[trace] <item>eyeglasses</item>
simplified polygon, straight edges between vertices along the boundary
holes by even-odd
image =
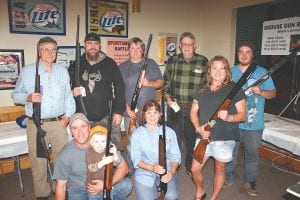
[[[57,51],[57,49],[53,49],[41,48],[40,50],[46,53],[56,53]]]
[[[189,48],[194,47],[194,43],[181,43],[181,47],[182,47],[185,48],[183,47]]]

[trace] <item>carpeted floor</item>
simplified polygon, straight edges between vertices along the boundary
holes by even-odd
[[[286,193],[286,189],[290,186],[300,181],[300,177],[296,175],[283,172],[278,170],[273,167],[271,161],[265,160],[262,159],[260,163],[261,177],[257,186],[257,190],[259,194],[257,197],[250,197],[244,190],[242,176],[243,172],[242,163],[243,159],[240,155],[236,173],[235,181],[232,186],[223,190],[219,196],[219,200],[282,200],[282,199],[289,200],[295,200],[300,199]],[[24,187],[25,193],[24,197],[21,197],[20,192],[18,178],[11,173],[0,176],[0,200],[34,200],[32,179],[30,170],[23,170],[22,173]],[[192,200],[194,193],[194,186],[192,180],[185,172],[185,168],[181,167],[179,171],[180,196],[180,200]],[[213,161],[211,158],[205,168],[205,188],[207,195],[208,200],[212,191],[213,169]],[[128,200],[134,200],[134,189]],[[53,199],[52,195],[50,199]]]

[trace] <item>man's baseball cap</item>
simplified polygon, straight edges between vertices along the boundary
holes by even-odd
[[[101,41],[99,35],[95,34],[97,33],[91,32],[87,34],[85,38],[84,42],[89,41],[98,41],[100,44]]]
[[[107,134],[107,128],[103,126],[97,125],[91,128],[89,138],[90,138],[94,135],[96,134],[105,135]]]
[[[75,113],[75,114],[71,116],[69,124],[70,128],[72,124],[75,120],[79,119],[84,121],[88,123],[89,125],[89,121],[86,116],[82,113]]]

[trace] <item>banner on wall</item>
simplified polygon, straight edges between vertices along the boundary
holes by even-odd
[[[159,33],[158,44],[159,49],[158,50],[159,57],[158,64],[161,65],[165,65],[169,57],[170,57],[176,54],[177,44],[177,39],[178,35],[173,33]]]
[[[291,18],[286,18],[278,20],[265,21],[263,24],[262,43],[261,51],[261,55],[288,55],[291,49],[295,48],[296,46],[300,45],[300,17],[295,17]]]
[[[111,57],[118,65],[124,62],[129,59],[128,48],[128,39],[107,39],[107,56]]]

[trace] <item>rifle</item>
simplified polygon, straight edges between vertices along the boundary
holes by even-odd
[[[265,81],[277,70],[286,63],[291,60],[297,56],[297,51],[299,50],[300,46],[299,46],[295,48],[294,48],[289,55],[276,64],[270,69],[269,69],[267,73],[262,76],[252,84],[246,88],[244,92],[246,94],[244,95],[249,95],[251,92],[250,88],[255,86],[259,86],[260,85]]]
[[[106,200],[111,200],[110,194],[112,187],[113,167],[113,163],[111,163],[106,165],[105,166],[104,178],[103,193],[103,199]],[[110,100],[109,103],[109,112],[108,127],[107,140],[105,152],[105,156],[111,156],[111,153],[109,152],[111,139],[112,121],[112,100]]]
[[[141,85],[140,80],[144,77],[147,67],[147,60],[148,54],[150,47],[152,39],[152,34],[150,34],[149,37],[146,49],[145,48],[144,57],[142,63],[142,67],[140,71],[139,76],[137,80],[134,92],[132,98],[130,107],[132,111],[134,111],[137,105],[137,103],[141,88]],[[135,127],[137,118],[131,119],[133,118],[131,118],[129,123],[127,135],[131,135],[131,134]]]
[[[75,64],[75,76],[74,87],[79,87],[81,86],[80,81],[80,62],[81,52],[79,40],[79,32],[80,18],[78,14],[77,16],[77,24],[76,41],[76,47]],[[82,95],[80,95],[75,97],[76,107],[77,110],[75,111],[78,112],[83,113],[86,117],[87,115],[87,113],[85,105],[83,101],[83,99]]]
[[[218,112],[221,110],[227,110],[232,101],[233,98],[238,91],[245,83],[250,77],[256,68],[256,64],[252,63],[244,73],[234,87],[223,101],[221,104],[214,113],[212,117],[211,117],[209,121],[204,128],[207,131],[211,131],[218,119]],[[193,158],[197,160],[198,162],[202,164],[206,149],[207,144],[210,142],[209,139],[201,139],[193,153]]]
[[[163,134],[159,136],[159,165],[164,167],[167,170],[166,157],[166,135],[165,116],[165,106],[164,93],[164,89],[160,90],[162,91],[161,103],[162,115],[161,120],[162,118],[162,130]],[[160,196],[156,199],[159,200],[163,200],[167,192],[167,183],[160,181],[160,183],[158,189]],[[160,178],[168,172],[166,171],[164,174],[160,175]]]
[[[135,110],[137,103],[141,88],[141,84],[140,81],[143,77],[145,74],[147,67],[147,60],[148,54],[150,47],[152,39],[152,34],[150,34],[149,37],[146,49],[145,49],[143,61],[141,70],[137,81],[136,84],[135,90],[132,97],[131,104],[131,110]]]
[[[44,136],[46,135],[46,131],[43,130],[41,126],[41,103],[39,102],[35,102],[37,103],[33,103],[33,113],[32,118],[37,130],[36,143],[37,153],[37,157],[49,159],[49,154],[46,143],[45,144]],[[39,56],[37,55],[36,67],[35,84],[35,93],[40,93],[40,76],[38,72],[39,64]]]

